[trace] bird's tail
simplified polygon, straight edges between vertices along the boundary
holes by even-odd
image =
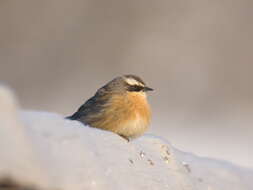
[[[77,120],[79,117],[80,116],[76,113],[73,114],[73,115],[65,117],[65,119],[73,120]]]
[[[74,120],[72,116],[68,116],[66,117],[65,118],[65,119]]]

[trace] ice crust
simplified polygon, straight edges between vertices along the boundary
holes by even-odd
[[[173,147],[168,141],[163,138],[152,135],[145,135],[130,142],[113,133],[85,126],[79,122],[67,120],[61,115],[53,113],[37,111],[24,111],[20,109],[12,92],[7,87],[0,87],[0,178],[9,178],[20,184],[30,184],[40,189],[83,190],[87,189],[116,190],[137,190],[141,189],[152,190],[161,190],[165,189],[180,190],[253,190],[253,170],[236,166],[226,161],[222,161],[208,158],[199,157],[193,154],[180,151]]]

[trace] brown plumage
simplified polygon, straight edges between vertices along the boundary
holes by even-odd
[[[111,131],[123,137],[128,140],[139,136],[143,134],[147,129],[150,121],[151,114],[149,105],[147,101],[146,95],[146,91],[153,90],[145,85],[145,84],[139,77],[132,75],[124,75],[124,76],[115,78],[97,91],[95,95],[83,104],[72,116],[66,118],[76,120],[77,120],[92,127],[98,128]]]

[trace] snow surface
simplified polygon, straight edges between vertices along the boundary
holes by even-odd
[[[120,189],[125,190],[140,190],[138,189],[155,190],[167,189],[176,190],[253,190],[253,171],[249,169],[239,167],[225,161],[221,161],[207,158],[203,158],[177,150],[167,140],[151,135],[146,135],[130,142],[129,142],[115,134],[110,132],[84,126],[80,122],[67,120],[61,115],[52,113],[31,111],[23,111],[18,108],[13,93],[4,87],[0,87],[0,178],[8,177],[22,184],[31,184],[41,189],[83,190],[88,189],[116,190]]]

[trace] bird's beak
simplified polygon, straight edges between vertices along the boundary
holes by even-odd
[[[145,88],[144,86],[144,91],[151,91],[155,90],[151,88],[146,86]]]

